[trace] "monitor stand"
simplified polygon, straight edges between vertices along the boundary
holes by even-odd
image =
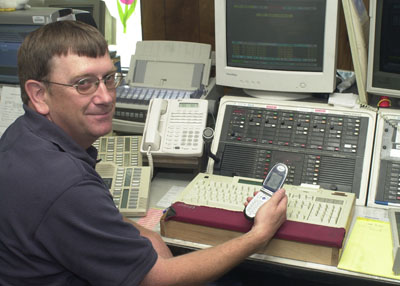
[[[312,95],[309,93],[284,92],[274,91],[266,91],[250,89],[243,89],[244,92],[248,95],[252,97],[256,97],[256,98],[272,100],[285,101],[294,101],[298,100],[311,99]]]

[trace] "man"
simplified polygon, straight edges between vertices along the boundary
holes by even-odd
[[[46,25],[29,34],[21,46],[18,56],[19,75],[25,114],[15,121],[2,136],[0,144],[0,285],[192,285],[214,280],[261,247],[265,246],[285,219],[287,199],[283,190],[278,191],[266,205],[258,211],[252,230],[240,237],[211,248],[172,258],[171,253],[159,235],[123,218],[114,204],[106,186],[95,170],[97,151],[91,145],[99,137],[111,131],[117,89],[120,79],[109,56],[105,40],[97,30],[83,23],[71,21],[62,21]]]

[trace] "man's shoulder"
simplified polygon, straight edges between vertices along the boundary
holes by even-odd
[[[24,130],[27,132],[19,132],[19,136],[15,137],[13,142],[4,142],[0,147],[0,169],[4,170],[0,175],[3,185],[10,189],[14,186],[18,185],[20,190],[26,195],[31,192],[34,193],[39,190],[42,194],[47,193],[52,197],[58,192],[62,192],[77,183],[88,178],[95,180],[99,179],[97,174],[93,167],[84,160],[65,150],[50,139],[41,137],[28,130]],[[82,150],[82,156],[85,156]]]

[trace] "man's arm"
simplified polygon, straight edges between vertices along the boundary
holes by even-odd
[[[141,285],[193,285],[202,284],[209,281],[213,281],[235,266],[247,257],[252,254],[265,245],[271,240],[277,230],[286,218],[287,199],[284,190],[279,190],[264,206],[260,208],[256,215],[253,227],[248,233],[219,245],[187,254],[171,258],[167,258],[159,257],[155,265],[146,276]]]
[[[163,258],[169,258],[173,257],[172,253],[159,234],[146,228],[135,222],[125,217],[122,219],[127,222],[132,224],[140,231],[140,235],[145,237],[149,239],[151,242],[158,255],[162,257]]]

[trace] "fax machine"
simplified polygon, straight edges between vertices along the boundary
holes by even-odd
[[[116,110],[113,122],[113,130],[117,132],[141,134],[143,131],[149,103],[152,98],[173,99],[198,98],[204,98],[211,101],[217,99],[217,95],[215,83],[215,78],[210,78],[211,62],[211,45],[205,44],[188,42],[168,41],[141,41],[137,43],[135,55],[132,55],[129,70],[125,79],[125,83],[117,88]],[[214,105],[210,103],[211,109]]]

